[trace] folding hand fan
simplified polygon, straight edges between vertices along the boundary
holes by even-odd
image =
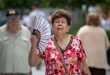
[[[48,44],[50,36],[51,36],[51,27],[47,20],[41,17],[37,16],[34,18],[34,29],[33,29],[35,34],[36,34],[39,40],[38,45],[39,50],[42,52],[45,50]]]

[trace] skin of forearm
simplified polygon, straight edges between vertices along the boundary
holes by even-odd
[[[84,74],[85,75],[91,75],[91,73],[86,63],[87,62],[83,62],[82,64],[81,62],[81,67]]]
[[[36,63],[35,56],[36,56],[36,52],[35,51],[36,47],[34,45],[33,47],[32,45],[31,50],[29,54],[29,66],[31,67],[36,66],[34,64]]]

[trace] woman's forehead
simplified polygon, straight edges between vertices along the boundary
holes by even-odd
[[[59,17],[54,20],[66,20],[66,18],[64,17]]]

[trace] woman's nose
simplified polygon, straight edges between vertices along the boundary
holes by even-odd
[[[59,22],[59,25],[62,25],[62,22]]]

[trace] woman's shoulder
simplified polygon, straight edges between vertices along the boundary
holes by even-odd
[[[81,43],[80,37],[79,39],[78,36],[74,35],[72,35],[72,36],[72,44],[75,44],[80,45]]]
[[[90,26],[86,25],[82,26],[81,26],[79,30],[85,31],[83,30],[90,28]]]
[[[80,40],[77,35],[71,35],[71,38],[74,40]]]

